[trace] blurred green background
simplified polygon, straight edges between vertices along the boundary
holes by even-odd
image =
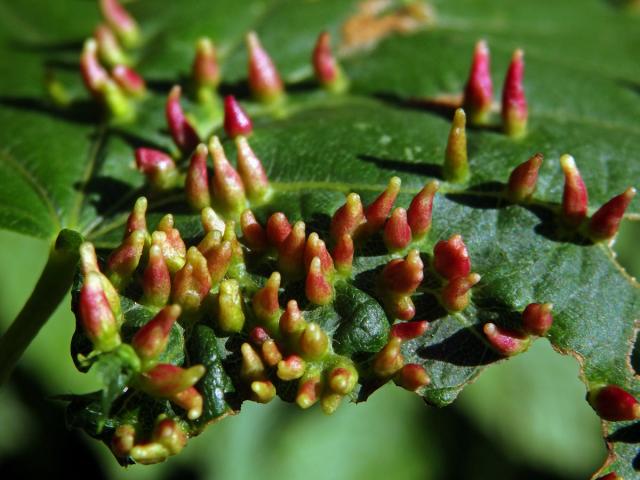
[[[75,372],[68,349],[74,325],[67,298],[27,351],[8,385],[0,389],[0,479],[68,477],[71,467],[74,473],[86,478],[205,479],[285,478],[324,479],[459,479],[463,478],[538,479],[584,479],[591,475],[607,456],[598,419],[584,400],[585,388],[578,378],[578,362],[554,352],[546,340],[537,341],[528,352],[489,369],[461,394],[454,406],[444,409],[429,408],[416,396],[392,386],[385,387],[364,404],[344,406],[329,418],[317,408],[305,412],[277,400],[266,406],[247,402],[238,416],[224,420],[190,442],[181,454],[160,465],[120,468],[106,447],[81,433],[65,429],[62,403],[51,399],[56,394],[88,392],[97,387],[96,378]],[[46,260],[47,243],[0,230],[0,328],[4,331],[24,303]],[[620,260],[632,275],[640,275],[640,257],[636,254],[640,227],[638,222],[624,224],[616,246]]]

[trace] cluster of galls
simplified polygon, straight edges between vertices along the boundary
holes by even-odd
[[[106,23],[98,25],[93,37],[85,41],[80,63],[81,71],[86,88],[97,101],[115,118],[131,119],[135,111],[134,101],[144,96],[146,91],[145,80],[134,70],[135,48],[141,44],[141,35],[137,23],[117,0],[99,0],[100,7]],[[249,56],[248,69],[248,83],[255,99],[264,104],[272,105],[281,103],[285,97],[284,85],[277,68],[260,42],[255,32],[249,32],[245,38]],[[192,93],[201,104],[215,104],[215,92],[221,81],[221,72],[215,47],[210,39],[203,37],[197,41],[191,72]],[[343,92],[348,86],[348,81],[331,50],[329,33],[323,31],[318,38],[310,59],[318,85],[333,93]],[[198,142],[194,128],[176,143],[190,153]],[[225,105],[225,108],[235,108],[242,112],[233,97],[229,97],[234,106]],[[174,89],[172,95],[175,100],[181,94]],[[190,121],[183,118],[185,124],[182,128],[189,128]]]

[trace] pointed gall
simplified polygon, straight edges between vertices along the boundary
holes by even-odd
[[[333,271],[334,267],[332,258],[327,249],[324,241],[320,239],[319,235],[314,232],[308,236],[304,253],[304,260],[305,270],[309,270],[311,262],[315,256],[316,257],[320,258],[322,272],[326,275],[331,274]]]
[[[276,393],[276,389],[272,382],[268,380],[258,380],[252,382],[250,386],[252,393],[252,399],[258,403],[264,404],[269,402],[275,397]]]
[[[277,249],[278,251],[278,265],[281,271],[287,276],[296,277],[302,275],[304,268],[304,256],[306,239],[305,228],[305,223],[301,221],[297,221],[294,225],[290,233]]]
[[[607,385],[592,389],[589,393],[587,398],[592,407],[601,418],[608,421],[625,421],[636,420],[640,418],[640,404],[635,397],[620,387],[613,385]]]
[[[300,357],[296,355],[290,355],[290,356],[280,361],[277,366],[277,375],[281,380],[288,381],[294,380],[302,377],[306,368],[306,362]]]
[[[208,233],[198,245],[198,250],[203,254],[207,261],[207,266],[211,279],[212,285],[215,285],[223,279],[228,270],[231,263],[233,252],[232,242],[228,241],[223,241],[222,236],[219,231],[213,231]]]
[[[315,323],[310,323],[302,333],[299,342],[299,347],[303,357],[308,360],[317,360],[323,358],[327,352],[329,347],[329,340],[327,335],[319,325]]]
[[[202,415],[203,405],[203,398],[202,396],[195,387],[191,387],[173,396],[170,400],[177,405],[187,411],[187,418],[190,420],[194,420],[198,418]]]
[[[377,353],[373,361],[373,371],[378,377],[387,378],[392,376],[401,369],[404,364],[404,360],[401,351],[401,339],[397,337],[390,337],[388,343],[384,346],[382,350]]]
[[[169,398],[191,387],[197,383],[204,374],[206,370],[202,365],[196,365],[186,369],[170,364],[158,364],[150,370],[141,375],[139,379],[140,388],[149,394],[165,398]]]
[[[231,138],[235,138],[239,136],[248,136],[252,134],[253,127],[251,119],[237,101],[233,95],[227,95],[224,100],[224,129],[227,135]]]
[[[97,55],[97,42],[93,39],[87,39],[84,44],[80,60],[80,66],[81,72],[85,86],[90,93],[96,98],[100,98],[102,85],[109,80],[109,76],[107,72],[102,66],[98,60]]]
[[[332,391],[341,395],[347,395],[354,389],[358,381],[358,373],[355,367],[351,364],[345,364],[341,364],[330,371],[328,377],[328,384]]]
[[[483,331],[488,342],[495,351],[501,355],[506,356],[512,356],[523,352],[530,346],[531,338],[527,334],[517,331],[497,326],[495,323],[486,323],[483,327]]]
[[[403,341],[411,340],[422,336],[427,330],[429,326],[428,321],[412,321],[410,322],[399,322],[391,326],[390,335],[399,338]]]
[[[190,247],[187,253],[185,265],[174,275],[171,295],[173,303],[178,303],[187,312],[193,312],[199,309],[202,302],[209,292],[211,285],[211,279],[208,270],[207,262],[205,258],[196,247]]]
[[[502,116],[504,132],[510,137],[519,138],[525,135],[527,127],[528,113],[528,108],[523,85],[524,69],[523,50],[517,49],[514,53],[504,81],[502,100]]]
[[[252,303],[254,312],[257,318],[268,330],[271,335],[278,331],[278,323],[282,311],[279,304],[278,293],[280,287],[281,277],[278,272],[273,272],[263,288],[262,288],[253,296]]]
[[[133,97],[141,97],[145,95],[146,91],[146,84],[143,78],[136,71],[129,67],[121,64],[114,67],[111,73],[114,80],[118,87],[126,94]]]
[[[148,233],[146,219],[146,213],[148,206],[148,200],[144,197],[139,197],[136,201],[132,210],[127,219],[124,238],[125,238],[135,231],[138,230],[143,231],[147,237]]]
[[[264,228],[259,224],[251,210],[247,209],[241,214],[240,221],[243,242],[252,250],[258,252],[264,251],[268,247],[266,232]]]
[[[333,252],[333,257],[335,262],[335,266],[339,273],[343,275],[350,275],[352,269],[354,250],[353,240],[349,234],[344,234],[337,242]]]
[[[162,247],[164,258],[171,273],[174,273],[184,265],[186,258],[186,246],[182,238],[178,229],[174,228],[174,220],[173,215],[167,213],[161,220],[158,225],[157,230],[164,233],[167,237],[158,237],[162,241]]]
[[[414,392],[430,384],[431,380],[423,366],[418,364],[406,364],[395,374],[395,383],[405,389]]]
[[[122,458],[129,456],[129,453],[135,444],[135,436],[136,432],[134,427],[129,424],[124,424],[118,426],[115,430],[111,442],[111,449],[115,456]]]
[[[312,375],[308,377],[305,375],[300,382],[296,398],[296,402],[301,409],[308,409],[318,401],[322,391],[322,382],[320,377],[316,375]]]
[[[317,305],[325,305],[331,302],[333,298],[333,288],[326,278],[322,271],[321,262],[320,257],[314,257],[310,265],[305,282],[305,293],[310,302]]]
[[[162,248],[160,244],[154,243],[149,250],[149,256],[147,264],[143,273],[142,284],[143,295],[140,301],[143,305],[155,307],[162,307],[167,304],[170,296],[171,288],[171,282],[170,273],[162,253]]]
[[[433,263],[436,270],[440,275],[449,280],[469,275],[471,268],[471,263],[468,251],[460,234],[455,234],[447,240],[442,240],[437,243],[434,248]]]
[[[443,306],[448,310],[454,312],[464,310],[469,305],[471,288],[477,284],[481,278],[477,273],[472,273],[464,277],[458,277],[452,280],[446,285],[443,287],[441,295]]]
[[[636,188],[630,187],[621,194],[614,197],[598,209],[590,220],[588,228],[590,236],[596,241],[612,239],[616,235],[621,221],[628,206],[636,194]]]
[[[156,360],[165,350],[169,340],[169,336],[172,328],[181,313],[181,308],[177,305],[171,305],[162,309],[159,313],[143,326],[139,329],[132,339],[131,344],[142,361],[147,363]]]
[[[186,177],[185,188],[188,203],[194,209],[199,211],[206,207],[210,207],[210,201],[209,184],[207,168],[208,148],[203,144],[199,144],[191,157]]]
[[[551,327],[553,323],[552,309],[553,305],[549,303],[542,304],[536,303],[531,303],[524,309],[522,316],[523,329],[530,334],[540,336],[544,336]]]
[[[196,44],[196,54],[192,66],[192,77],[195,83],[198,88],[206,88],[215,89],[220,82],[220,70],[218,64],[215,48],[212,41],[208,37],[199,38]]]
[[[560,163],[565,176],[565,180],[562,204],[562,214],[564,219],[567,224],[573,227],[579,226],[585,218],[587,214],[588,202],[588,193],[585,185],[574,159],[571,155],[566,154],[561,156]]]
[[[102,62],[109,66],[122,65],[128,65],[130,60],[120,46],[116,37],[110,29],[105,24],[99,24],[94,33],[94,37],[96,41],[98,54]]]
[[[458,108],[455,112],[446,148],[443,169],[443,174],[445,179],[450,182],[457,183],[463,183],[467,181],[470,175],[467,154],[466,123],[466,116],[463,109]]]
[[[197,146],[200,142],[199,136],[194,128],[186,117],[180,103],[181,91],[181,87],[176,84],[171,90],[168,96],[165,110],[168,127],[174,142],[183,153],[190,154]]]
[[[274,103],[282,98],[284,91],[283,84],[278,72],[270,57],[261,44],[255,32],[249,32],[246,37],[246,41],[249,55],[249,67],[248,79],[250,88],[254,96],[260,101],[266,103]]]
[[[152,440],[163,445],[168,449],[170,454],[174,455],[180,452],[186,444],[187,438],[184,432],[178,423],[174,420],[161,415],[158,419],[151,436]]]
[[[331,415],[336,411],[340,404],[342,400],[343,396],[339,394],[324,391],[321,397],[320,404],[323,412],[327,415]]]
[[[217,136],[213,136],[209,144],[209,150],[213,158],[214,177],[212,183],[212,188],[214,199],[230,212],[234,212],[238,214],[246,208],[246,204],[245,189],[241,177],[229,162],[222,146]]]
[[[244,136],[237,136],[235,139],[237,150],[237,162],[239,174],[245,186],[249,199],[253,202],[260,202],[264,200],[269,192],[269,184],[267,176],[261,161],[255,154]]]
[[[138,266],[143,253],[146,239],[145,231],[140,230],[136,230],[129,235],[118,248],[112,252],[107,261],[107,276],[116,289],[120,292],[127,285]]]
[[[95,272],[89,272],[84,279],[83,287],[80,292],[79,303],[79,316],[86,335],[93,344],[95,349],[104,352],[112,350],[118,346],[121,342],[117,324],[113,313],[105,295],[101,279],[99,274]]]
[[[271,367],[275,367],[283,359],[282,354],[276,342],[272,339],[268,339],[262,344],[261,349],[262,357],[267,366]]]
[[[529,200],[535,192],[539,169],[543,161],[543,156],[540,152],[536,154],[513,170],[509,178],[507,190],[507,196],[510,201],[514,203],[521,203]]]
[[[226,229],[226,225],[224,219],[219,215],[210,207],[205,207],[201,212],[201,222],[203,226],[204,231],[208,233],[209,232],[217,231],[224,235]]]
[[[83,242],[79,248],[81,268],[84,277],[91,273],[95,273],[99,276],[104,293],[108,303],[115,318],[117,324],[119,328],[124,321],[124,317],[121,306],[120,296],[115,288],[104,274],[100,271],[97,258],[93,244],[89,242]]]
[[[424,278],[423,270],[424,266],[418,250],[414,249],[410,251],[405,259],[393,259],[385,266],[381,274],[382,286],[393,293],[407,295],[413,294]]]
[[[242,301],[239,283],[235,280],[225,280],[220,284],[218,298],[218,308],[217,323],[219,328],[226,333],[236,333],[241,331],[245,322],[245,316],[242,309]]]
[[[264,365],[260,357],[253,347],[248,343],[243,343],[241,346],[241,353],[242,361],[240,373],[241,377],[247,380],[254,380],[263,378],[265,370]]]
[[[439,181],[433,180],[425,185],[421,191],[414,197],[407,211],[407,218],[411,231],[412,236],[416,241],[424,238],[431,228],[432,220],[432,212],[434,196],[439,187]]]
[[[170,156],[161,151],[149,148],[138,148],[135,152],[136,165],[138,170],[146,176],[150,184],[155,188],[159,190],[166,190],[175,186],[177,177],[176,165]]]
[[[136,47],[140,40],[140,35],[138,25],[131,15],[121,5],[118,0],[100,0],[100,10],[105,20],[118,37],[127,48]]]
[[[369,234],[376,232],[383,226],[391,210],[399,192],[400,191],[401,181],[399,177],[392,177],[386,189],[365,210],[366,222],[366,229]]]
[[[297,302],[294,300],[290,300],[287,304],[286,310],[282,314],[279,321],[279,330],[283,336],[292,338],[295,340],[305,329],[307,325],[299,309]]]
[[[472,64],[464,93],[464,100],[463,105],[469,116],[470,123],[476,125],[484,125],[488,123],[490,113],[493,99],[493,88],[490,70],[490,56],[488,47],[486,41],[482,40],[477,42],[475,47]]]
[[[267,239],[271,245],[277,248],[281,246],[287,237],[290,235],[292,228],[286,216],[281,212],[276,212],[269,217],[266,228]]]
[[[332,218],[330,229],[331,235],[334,240],[338,241],[343,235],[348,234],[353,237],[361,226],[366,222],[362,203],[359,195],[355,193],[350,193],[346,199],[346,203],[335,212]]]
[[[312,62],[316,79],[322,87],[333,93],[340,93],[346,90],[348,83],[344,75],[331,50],[330,39],[329,33],[325,31],[320,34],[317,40],[312,56]]]
[[[407,220],[407,213],[404,208],[398,207],[393,212],[385,224],[384,228],[383,237],[384,242],[387,248],[391,252],[396,252],[402,250],[408,246],[412,239],[411,229]]]

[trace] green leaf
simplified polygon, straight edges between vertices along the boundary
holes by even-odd
[[[143,145],[175,152],[165,128],[163,101],[172,83],[186,83],[196,38],[210,34],[219,48],[224,82],[220,90],[238,95],[254,120],[253,148],[265,165],[274,191],[273,199],[254,210],[261,221],[280,210],[327,239],[329,218],[351,190],[360,194],[367,205],[395,174],[404,184],[396,205],[405,206],[430,178],[442,179],[442,163],[451,116],[450,99],[463,92],[474,42],[486,37],[492,50],[492,76],[497,93],[512,50],[520,46],[526,51],[526,90],[530,108],[529,135],[517,142],[501,133],[497,112],[488,127],[467,129],[471,176],[466,186],[443,183],[435,202],[433,229],[419,246],[425,265],[425,281],[414,298],[418,319],[429,319],[431,328],[422,336],[403,345],[405,361],[424,365],[432,380],[423,393],[426,401],[439,407],[453,401],[461,390],[499,357],[485,343],[481,328],[486,321],[514,327],[528,302],[553,302],[555,323],[547,336],[556,350],[578,357],[587,387],[603,382],[621,385],[637,397],[640,385],[629,362],[640,306],[639,285],[622,270],[610,248],[565,231],[558,218],[563,181],[557,158],[567,151],[575,157],[589,190],[590,212],[627,187],[640,184],[640,131],[636,125],[640,110],[636,47],[640,39],[638,18],[601,0],[527,2],[462,0],[434,1],[423,28],[402,34],[387,32],[366,48],[342,49],[341,63],[352,84],[348,95],[330,96],[312,84],[309,56],[318,32],[326,28],[336,36],[361,8],[356,1],[301,2],[294,0],[168,3],[159,9],[156,2],[142,1],[130,5],[146,36],[135,66],[150,84],[150,96],[139,105],[136,120],[128,125],[105,120],[85,94],[75,71],[81,39],[89,35],[99,18],[89,3],[69,19],[67,1],[43,4],[0,2],[0,47],[6,66],[0,67],[0,122],[0,227],[39,237],[52,237],[61,227],[74,228],[105,251],[118,245],[129,209],[137,195],[150,195],[149,228],[154,228],[163,213],[173,213],[184,238],[192,245],[204,235],[197,216],[185,208],[183,191],[152,196],[133,165],[133,149]],[[332,306],[312,309],[306,303],[300,282],[286,285],[283,301],[296,297],[306,314],[329,332],[334,352],[356,360],[365,392],[378,384],[367,374],[372,357],[387,341],[389,323],[374,284],[382,266],[391,259],[378,237],[357,251],[353,281],[336,284],[337,298]],[[202,425],[239,408],[246,389],[238,377],[238,349],[247,332],[227,339],[205,322],[190,330],[176,326],[162,360],[178,365],[204,364],[208,371],[197,386],[204,395],[204,415],[189,427],[195,433]],[[461,313],[447,314],[439,305],[436,294],[442,285],[429,263],[436,241],[461,233],[482,283],[474,289],[472,305]],[[256,30],[281,71],[288,88],[288,102],[276,113],[246,99],[246,58],[241,36],[250,29]],[[545,155],[534,203],[528,206],[511,205],[503,197],[504,185],[512,169],[538,151]],[[606,423],[607,437],[617,455],[611,467],[624,477],[635,475],[637,424]],[[175,413],[171,404],[143,399],[113,414],[112,427],[123,421],[150,425],[156,412]],[[74,101],[64,110],[44,98],[40,82],[45,65],[66,87]],[[152,316],[133,296],[122,300],[126,316],[125,341]],[[74,425],[93,425],[105,407],[93,400],[73,405]],[[194,113],[207,133],[221,133],[220,119],[211,117],[187,96],[182,100],[186,111]],[[110,401],[122,387],[118,368],[99,358]],[[262,278],[278,267],[270,257],[253,274]],[[636,198],[628,208],[627,218],[639,219],[640,203]],[[405,2],[392,2],[378,17],[396,14]],[[236,156],[231,141],[224,144],[229,158]],[[76,354],[91,347],[74,341]],[[262,283],[250,281],[245,296]],[[147,400],[156,407],[141,408]]]

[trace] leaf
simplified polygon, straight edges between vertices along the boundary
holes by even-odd
[[[548,336],[555,349],[578,357],[585,384],[614,383],[638,396],[640,385],[628,362],[640,308],[639,285],[620,268],[610,247],[567,233],[557,216],[564,181],[556,158],[567,151],[574,155],[590,192],[590,212],[640,179],[638,116],[640,112],[637,18],[600,0],[552,2],[433,1],[433,14],[419,31],[381,34],[368,49],[346,49],[341,62],[352,84],[348,94],[332,97],[311,84],[308,58],[317,33],[325,28],[336,34],[359,12],[358,1],[305,2],[277,0],[171,4],[159,9],[154,2],[142,1],[130,5],[147,37],[136,66],[150,84],[152,94],[140,105],[137,120],[130,125],[101,121],[96,106],[84,97],[75,71],[80,40],[89,35],[97,20],[95,11],[66,20],[64,1],[35,8],[1,1],[2,23],[25,26],[0,29],[5,63],[22,67],[2,70],[0,120],[5,127],[0,133],[0,227],[47,238],[63,227],[76,228],[103,250],[112,249],[121,241],[123,224],[136,196],[149,193],[132,164],[132,149],[144,145],[174,151],[163,120],[163,100],[171,84],[186,82],[196,37],[210,34],[219,47],[224,81],[221,91],[239,95],[255,122],[251,145],[265,164],[275,196],[255,211],[261,221],[280,209],[326,239],[330,217],[351,190],[359,193],[366,205],[383,189],[391,176],[398,175],[404,183],[396,205],[406,206],[429,178],[442,179],[441,167],[451,116],[450,100],[463,91],[474,42],[486,37],[492,50],[492,76],[497,92],[512,49],[522,46],[526,53],[526,90],[530,108],[529,135],[517,142],[500,133],[497,114],[489,127],[467,129],[472,179],[465,186],[443,183],[435,202],[433,229],[419,248],[426,265],[425,282],[415,297],[418,318],[429,319],[431,327],[424,335],[403,345],[404,361],[422,364],[432,378],[424,400],[439,406],[447,404],[488,365],[500,359],[483,341],[481,326],[489,321],[510,327],[518,324],[520,311],[530,302],[553,302],[555,323]],[[329,331],[336,353],[353,357],[362,373],[363,390],[375,388],[377,382],[366,376],[373,355],[386,343],[389,327],[374,284],[380,270],[391,258],[378,237],[357,253],[354,281],[339,286],[335,306],[312,309],[305,304],[300,285],[287,285],[285,300],[295,296],[308,315]],[[188,356],[184,354],[181,330],[164,358],[174,364],[204,363],[208,371],[198,386],[205,395],[204,423],[238,408],[244,387],[238,389],[237,349],[242,339],[221,337],[207,323],[185,333]],[[474,289],[472,305],[461,313],[447,315],[434,296],[442,285],[429,265],[435,243],[455,233],[463,234],[474,270],[482,275],[482,283]],[[278,115],[246,99],[246,59],[241,38],[248,29],[256,29],[288,84],[288,101]],[[503,199],[504,184],[511,170],[538,150],[545,154],[533,205],[513,206]],[[182,191],[152,198],[148,225],[154,229],[162,213],[173,212],[184,237],[191,245],[204,235],[197,216],[185,209]],[[610,467],[625,477],[635,475],[636,423],[605,423],[615,456]],[[64,111],[42,98],[39,83],[44,62],[67,87],[75,101]],[[168,402],[153,403],[157,409],[132,408],[130,414],[119,412],[112,426],[124,419],[135,424],[140,412],[151,423],[150,412],[174,412]],[[124,300],[128,326],[137,327],[151,315],[133,299]],[[186,97],[183,105],[201,121],[206,114]],[[629,206],[627,218],[638,219],[640,204],[637,199]],[[400,3],[392,2],[378,17],[398,14]],[[266,276],[276,266],[270,258],[257,275]],[[229,159],[236,157],[232,142],[224,142]],[[90,402],[81,415],[100,410]],[[61,19],[53,27],[41,18]],[[221,132],[218,118],[212,131]],[[567,22],[579,13],[581,21]],[[246,290],[254,292],[260,280]]]

